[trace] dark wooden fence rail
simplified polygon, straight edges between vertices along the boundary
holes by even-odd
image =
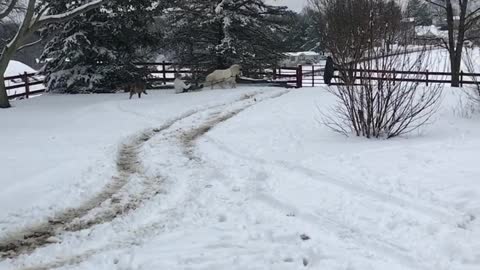
[[[336,70],[333,79],[332,85],[343,85],[342,76],[338,73],[343,72],[353,74],[356,81],[366,80],[377,81],[393,81],[394,83],[399,82],[409,82],[424,83],[427,87],[431,84],[452,84],[452,72],[432,72],[428,70],[422,71],[408,71],[386,70],[368,70],[356,69],[348,70],[344,70]],[[466,73],[462,71],[460,73],[460,86],[480,84],[480,73]]]
[[[171,62],[141,62],[134,65],[146,67],[151,69],[150,73],[152,75],[148,80],[149,82],[165,84],[168,82],[173,82],[177,73],[184,75],[193,75],[193,70],[202,71],[193,66],[183,65],[183,68],[179,68],[179,65]],[[244,75],[249,76],[257,77],[261,76],[270,78],[269,81],[273,83],[277,83],[294,84],[298,88],[302,88],[302,79],[303,75],[301,66],[297,67],[276,67],[269,69],[264,69],[261,71],[244,72]]]
[[[29,97],[34,95],[38,95],[46,91],[44,84],[43,77],[41,80],[38,75],[39,74],[33,73],[29,73],[25,72],[24,74],[15,76],[9,76],[4,78],[5,82],[10,82],[14,84],[10,86],[6,86],[6,90],[13,90],[15,89],[24,90],[24,92],[16,94],[9,95],[10,100],[11,99],[23,97],[28,99]],[[31,90],[31,86],[35,86],[36,85],[40,85],[44,86],[40,89],[35,90]],[[19,80],[22,83],[18,83]]]
[[[9,99],[22,98],[29,98],[34,95],[38,95],[44,93],[46,90],[44,83],[43,77],[35,73],[28,73],[26,72],[21,75],[5,77],[5,83],[9,82],[15,84],[6,87],[6,90],[24,90],[20,93],[10,94]],[[136,63],[137,66],[149,67],[151,76],[147,79],[151,83],[155,83],[166,84],[174,81],[176,72],[185,75],[192,75],[193,73],[192,69],[187,67],[182,68],[178,68],[176,64],[167,62],[150,62],[148,63]],[[299,89],[303,86],[303,71],[301,66],[298,67],[285,67],[269,69],[262,71],[256,71],[246,75],[269,77],[269,82],[276,83],[292,84]],[[37,85],[42,85],[42,89],[32,90],[32,87]]]
[[[356,82],[363,80],[378,81],[409,82],[423,83],[427,86],[431,84],[451,84],[452,73],[448,72],[414,71],[380,70],[364,70],[360,69],[346,70],[340,70],[336,69],[331,85],[344,85],[339,72],[349,72],[354,74]],[[308,86],[313,86],[323,85],[324,66],[317,65],[311,66],[285,67],[268,69],[260,72],[256,71],[245,75],[249,76],[264,77],[269,78],[267,82],[290,84],[297,88]],[[14,84],[5,88],[8,90],[23,90],[22,92],[8,95],[10,99],[19,98],[28,98],[32,96],[41,94],[45,92],[44,82],[42,77],[35,73],[25,73],[21,75],[5,77],[5,82],[10,82]],[[187,75],[193,74],[192,69],[186,68],[179,69],[174,63],[161,62],[159,63],[136,63],[140,66],[147,66],[151,68],[149,82],[156,83],[166,84],[174,81],[174,77],[176,73]],[[460,86],[480,84],[480,73],[466,73],[462,71],[460,74]],[[32,86],[43,85],[41,89],[32,90]]]

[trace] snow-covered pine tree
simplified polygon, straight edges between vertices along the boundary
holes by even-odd
[[[186,66],[196,66],[205,71],[220,68],[225,68],[235,63],[241,63],[244,70],[256,68],[274,64],[283,56],[284,49],[282,45],[280,33],[285,30],[281,18],[286,12],[286,7],[273,6],[266,4],[264,0],[173,0],[166,21],[169,28],[166,39],[175,61]]]
[[[157,31],[153,31],[155,14],[161,9],[157,1],[145,0],[112,0],[106,2],[101,9],[87,13],[55,29],[46,29],[46,32],[56,31],[54,38],[47,44],[42,59],[47,62],[45,69],[48,91],[68,93],[113,92],[120,83],[144,80],[148,72],[144,69],[133,66],[134,62],[146,60],[150,57],[150,49],[160,45],[160,35]],[[82,4],[83,0],[76,1],[66,0],[45,0],[51,2],[51,8],[61,11],[72,5]]]

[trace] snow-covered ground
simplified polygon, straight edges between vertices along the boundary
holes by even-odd
[[[462,118],[458,106],[459,90],[446,90],[442,107],[433,123],[408,136],[387,141],[341,137],[319,123],[319,110],[327,110],[333,103],[333,97],[323,88],[306,88],[287,92],[283,89],[244,87],[236,90],[220,90],[178,95],[167,92],[152,92],[142,100],[127,100],[126,95],[45,96],[32,100],[15,102],[13,109],[0,112],[0,123],[5,129],[0,134],[0,146],[4,154],[0,156],[0,207],[0,251],[8,251],[0,261],[0,269],[244,269],[345,269],[353,270],[414,269],[471,270],[480,268],[480,170],[477,159],[480,148],[480,117]]]

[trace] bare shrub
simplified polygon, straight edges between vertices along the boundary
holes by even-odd
[[[323,115],[323,122],[335,131],[346,135],[353,134],[369,138],[392,138],[412,131],[427,123],[431,118],[438,107],[442,91],[441,85],[436,84],[422,85],[417,81],[425,78],[425,74],[405,74],[407,73],[425,71],[430,61],[427,47],[416,48],[416,52],[412,54],[409,47],[394,44],[401,34],[400,15],[396,15],[399,11],[398,7],[393,1],[386,2],[382,0],[325,0],[324,15],[327,22],[327,32],[332,34],[327,39],[326,46],[336,63],[339,74],[338,86],[329,87],[329,91],[337,98],[338,102],[331,112]],[[349,17],[356,17],[349,20],[339,20],[338,17]],[[351,30],[345,32],[336,32],[343,27]]]
[[[475,104],[480,107],[480,78],[473,76],[469,77],[471,78],[463,78],[466,80],[470,80],[474,83],[463,88],[464,92],[467,96],[471,103]],[[473,48],[469,49],[466,49],[463,58],[463,62],[466,69],[468,73],[475,73],[479,70],[478,66],[479,62],[477,62],[478,55],[480,54],[480,48]]]

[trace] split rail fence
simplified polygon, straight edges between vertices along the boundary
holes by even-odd
[[[29,98],[33,96],[39,95],[45,92],[46,90],[44,83],[44,78],[35,73],[30,73],[25,72],[25,73],[20,75],[14,76],[8,76],[4,78],[5,83],[8,96],[10,99],[19,98]]]
[[[324,74],[325,70],[323,65],[300,66],[296,67],[277,67],[260,71],[244,72],[241,82],[253,84],[258,83],[265,83],[275,85],[280,85],[298,88],[324,85]],[[378,70],[363,70],[359,69],[347,70],[340,70],[336,69],[334,73],[331,85],[340,85],[344,84],[341,78],[340,72],[349,72],[355,79],[355,84],[359,84],[364,80],[376,81],[410,82],[423,83],[427,86],[431,84],[451,84],[452,80],[452,73],[448,72],[414,71]],[[12,99],[17,98],[27,98],[41,94],[46,91],[44,84],[44,77],[34,73],[25,73],[20,75],[5,77],[5,82],[8,96]],[[137,65],[149,68],[151,76],[149,76],[148,81],[154,88],[162,88],[167,84],[173,82],[177,73],[188,76],[193,76],[193,68],[178,68],[176,64],[164,62],[157,63],[138,63]],[[460,77],[460,86],[469,85],[480,84],[480,73],[466,73],[462,71],[459,75]],[[245,78],[258,78],[249,80]]]

